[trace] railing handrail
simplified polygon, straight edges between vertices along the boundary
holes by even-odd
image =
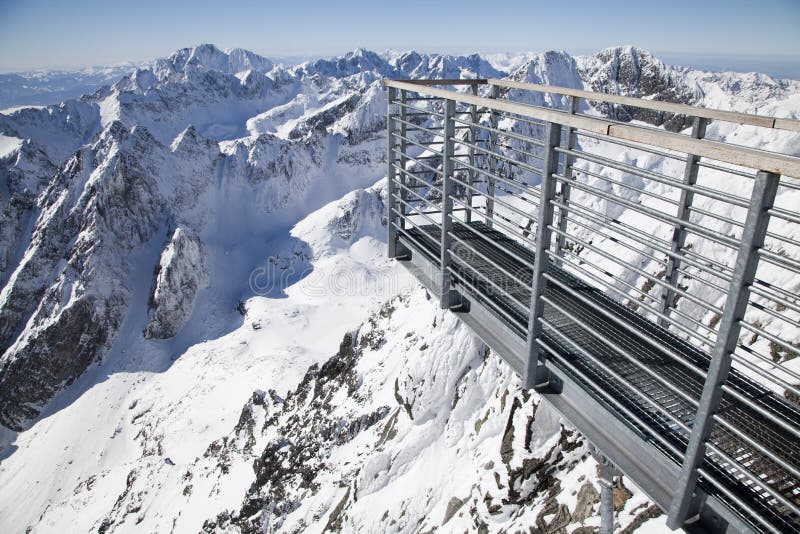
[[[800,158],[793,156],[717,141],[702,139],[695,139],[688,136],[663,130],[632,125],[545,107],[497,99],[492,99],[429,86],[434,82],[438,84],[454,85],[453,80],[416,80],[410,81],[384,80],[383,84],[388,87],[415,92],[423,95],[453,100],[468,104],[472,104],[494,110],[517,114],[525,117],[552,122],[612,137],[691,154],[735,165],[792,177],[800,178]],[[685,106],[692,110],[707,109]],[[632,99],[638,102],[654,102],[638,99]],[[479,82],[479,80],[463,80],[463,82]],[[593,96],[601,93],[586,92]]]
[[[489,78],[486,82],[491,85],[564,95],[604,102],[626,105],[647,109],[729,122],[766,128],[796,131],[800,131],[800,120],[784,118],[778,118],[762,115],[715,109],[670,102],[582,90],[563,87]]]
[[[512,80],[491,78],[481,79],[440,79],[397,80],[423,86],[446,85],[488,85],[527,90],[544,93],[549,93],[629,106],[721,121],[766,128],[800,132],[800,120],[709,108],[678,103],[590,91],[565,87],[516,81]]]

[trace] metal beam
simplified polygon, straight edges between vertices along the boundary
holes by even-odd
[[[492,174],[487,175],[487,189],[485,211],[486,209],[486,224],[491,228],[493,223],[495,190],[496,186],[496,181],[492,175],[497,171],[496,164],[496,159],[493,155],[497,149],[498,139],[497,129],[499,120],[497,112],[493,110],[490,114],[490,127],[488,148],[489,154],[487,158],[488,167]],[[492,86],[490,99],[498,99],[500,95],[500,88],[496,86]]]
[[[477,129],[474,125],[478,123],[477,104],[470,104],[470,118],[471,124],[469,128],[469,141],[470,145],[468,149],[468,162],[473,167],[468,170],[468,184],[473,187],[476,177],[476,173],[474,169],[476,167],[475,156],[475,149],[474,147],[477,143]],[[473,206],[473,191],[467,187],[467,199],[466,203],[471,207]],[[472,210],[466,210],[465,219],[466,222],[471,222],[472,218]],[[471,88],[473,95],[478,96],[478,85],[472,85]]]
[[[527,347],[527,356],[523,380],[526,388],[540,387],[547,383],[549,374],[545,366],[544,354],[535,341],[542,333],[542,325],[540,320],[544,310],[543,296],[546,284],[543,274],[547,271],[549,259],[545,251],[549,249],[552,235],[550,227],[553,222],[554,207],[551,201],[555,198],[556,180],[551,176],[557,172],[559,153],[554,149],[560,144],[561,125],[548,122],[545,129],[544,144],[543,174],[540,189],[540,202],[537,217],[535,260],[532,278],[530,313],[526,343]]]
[[[451,274],[449,270],[452,260],[449,253],[451,246],[452,217],[453,203],[452,196],[454,191],[453,182],[453,165],[455,125],[453,119],[455,115],[455,101],[448,99],[445,103],[445,113],[443,127],[444,136],[443,155],[443,181],[442,185],[443,197],[441,201],[442,208],[440,266],[441,285],[440,304],[442,309],[448,309],[453,306]]]
[[[757,174],[730,285],[715,345],[712,351],[710,364],[685,455],[677,490],[670,507],[667,523],[670,528],[678,528],[699,512],[701,497],[695,493],[698,476],[697,470],[705,458],[707,440],[713,428],[713,418],[722,398],[722,387],[730,372],[732,356],[736,346],[741,328],[739,323],[743,318],[749,300],[750,288],[755,276],[759,257],[755,252],[763,246],[769,219],[768,210],[774,203],[780,176],[762,171]]]
[[[563,250],[566,245],[567,214],[564,209],[559,209],[558,230],[564,234],[558,234],[557,238],[556,253],[558,258],[562,258],[564,254]],[[564,177],[568,180],[572,180],[572,166],[574,163],[574,156],[567,154],[564,161],[563,172]],[[566,149],[571,150],[575,147],[576,139],[576,129],[573,127],[567,127],[566,144]],[[561,184],[561,201],[565,206],[569,207],[569,199],[571,190],[569,182],[566,181]],[[573,96],[569,96],[569,110],[570,114],[575,114],[578,110],[580,100]]]

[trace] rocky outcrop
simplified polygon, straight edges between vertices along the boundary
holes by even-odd
[[[593,56],[581,58],[579,68],[582,77],[593,91],[675,103],[694,104],[698,97],[699,89],[688,83],[685,77],[676,69],[667,66],[648,52],[638,48],[627,46],[607,49]],[[627,106],[595,102],[594,106],[609,118],[622,121],[638,120],[673,131],[680,131],[692,125],[690,120],[687,116]]]
[[[170,241],[162,253],[154,277],[154,284],[149,303],[149,321],[144,330],[144,337],[162,339],[174,336],[185,323],[191,312],[197,292],[207,283],[207,270],[200,240],[197,236],[189,235],[181,228],[177,228],[173,233]]]

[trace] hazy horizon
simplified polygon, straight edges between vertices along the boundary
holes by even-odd
[[[793,0],[763,0],[757,4],[740,0],[711,0],[700,3],[689,0],[675,0],[667,5],[645,5],[635,0],[617,0],[600,4],[589,0],[574,0],[567,9],[549,2],[510,0],[495,3],[491,12],[475,0],[436,3],[408,0],[401,7],[358,0],[336,3],[306,0],[275,4],[242,0],[222,5],[206,0],[164,2],[144,0],[131,5],[89,0],[77,0],[67,8],[54,0],[32,0],[22,3],[0,0],[0,72],[24,72],[55,68],[74,70],[82,67],[148,61],[193,43],[214,43],[222,49],[240,47],[270,57],[334,56],[360,47],[378,51],[390,49],[445,53],[564,50],[574,55],[622,44],[634,44],[661,57],[698,57],[702,61],[720,56],[788,63],[800,55],[800,3]],[[686,23],[688,13],[703,25]]]

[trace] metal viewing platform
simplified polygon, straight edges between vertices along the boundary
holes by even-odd
[[[800,354],[800,158],[709,139],[731,123],[775,130],[774,139],[800,132],[800,122],[564,88],[490,79],[388,81],[388,200],[389,256],[403,262],[430,291],[439,296],[442,308],[451,310],[586,437],[601,459],[603,531],[613,529],[608,497],[614,473],[627,475],[668,514],[668,526],[693,531],[800,532],[800,366],[791,360]],[[677,114],[693,125],[689,134],[674,133],[644,124],[617,122],[586,113],[584,101],[651,110],[665,121]],[[522,104],[520,98],[548,105]]]

